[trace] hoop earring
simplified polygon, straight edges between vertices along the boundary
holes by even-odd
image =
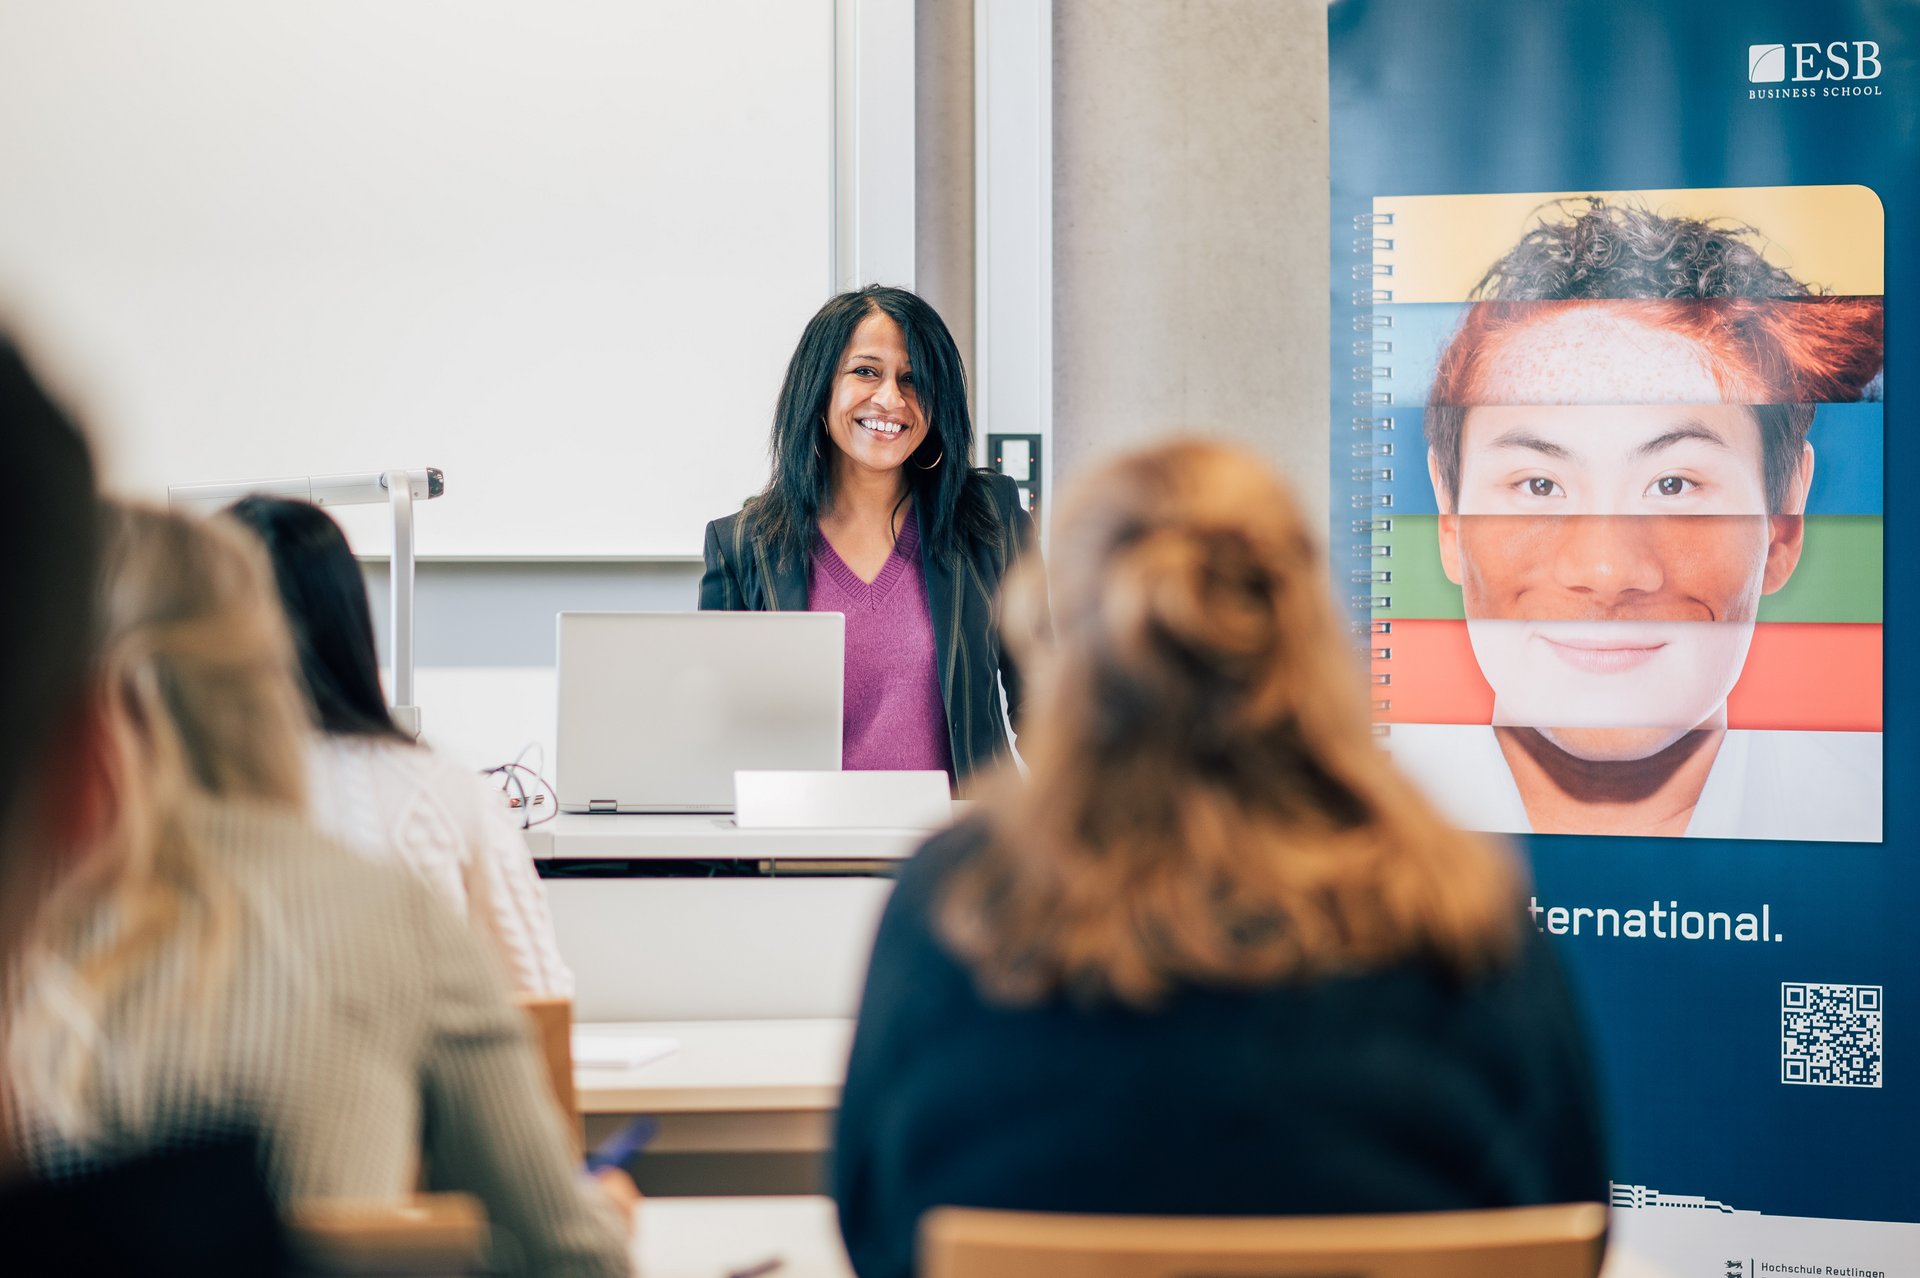
[[[930,471],[938,467],[944,457],[944,451],[943,449],[933,462],[925,465],[915,464],[915,468],[924,471]]]

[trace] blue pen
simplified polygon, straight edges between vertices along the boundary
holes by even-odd
[[[642,1115],[625,1124],[588,1152],[585,1161],[587,1171],[596,1173],[607,1168],[620,1167],[629,1159],[643,1150],[657,1134],[659,1124],[650,1116]]]

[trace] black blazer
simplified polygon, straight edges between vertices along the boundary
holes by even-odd
[[[993,762],[1009,747],[999,694],[1004,683],[1008,714],[1017,730],[1023,703],[1019,674],[1003,652],[996,624],[997,593],[1006,569],[1034,543],[1033,521],[1019,503],[1017,487],[1006,476],[976,471],[975,480],[984,486],[999,534],[996,545],[968,537],[958,555],[948,559],[935,553],[923,535],[920,554],[929,606],[955,776],[959,782]],[[808,609],[812,556],[798,563],[776,564],[771,549],[756,533],[750,508],[707,524],[705,536],[705,570],[700,589],[699,609],[741,611]]]

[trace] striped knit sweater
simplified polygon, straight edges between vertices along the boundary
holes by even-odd
[[[517,989],[527,994],[572,997],[574,980],[559,952],[546,897],[516,820],[478,776],[429,748],[367,737],[333,736],[317,740],[309,758],[310,805],[315,824],[325,833],[376,860],[402,865],[423,881],[495,948]]]
[[[414,876],[346,852],[286,812],[224,804],[196,814],[196,826],[221,875],[239,890],[241,922],[225,973],[201,973],[177,940],[155,955],[101,1016],[101,1043],[80,1100],[93,1129],[83,1136],[63,1136],[38,1112],[16,1113],[16,1135],[30,1164],[55,1177],[90,1160],[193,1138],[195,1131],[236,1121],[259,1129],[270,1157],[269,1179],[283,1202],[317,1198],[399,1199],[413,1191],[423,1157],[430,1187],[474,1193],[487,1208],[501,1272],[552,1275],[627,1274],[623,1232],[609,1207],[574,1168],[567,1136],[521,1014],[511,1004],[499,962]]]

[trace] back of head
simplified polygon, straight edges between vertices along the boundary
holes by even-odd
[[[1125,456],[1085,477],[1059,507],[1051,556],[1052,642],[1031,638],[1046,584],[1032,562],[1015,573],[1006,602],[1008,636],[1034,674],[1029,730],[1020,740],[1029,779],[1005,778],[989,804],[990,848],[957,877],[942,910],[944,933],[989,989],[1014,1000],[1065,991],[1143,1004],[1181,983],[1245,985],[1381,964],[1424,950],[1463,970],[1499,953],[1510,943],[1516,878],[1500,851],[1443,823],[1373,746],[1358,666],[1335,617],[1322,558],[1289,492],[1258,457],[1220,445],[1187,441]]]
[[[370,609],[359,567],[338,525],[321,508],[305,502],[250,496],[225,512],[253,532],[264,544],[271,559],[275,584],[292,632],[302,678],[318,725],[327,733],[378,737],[410,741],[391,720],[381,688]]]
[[[266,555],[241,530],[218,523],[135,506],[115,506],[107,515],[100,664],[130,763],[156,784],[196,797],[296,805],[303,799],[305,709],[293,676],[291,643],[273,591]]]
[[[306,713],[264,552],[238,528],[142,508],[118,507],[106,513],[97,656],[105,732],[104,782],[111,794],[109,819],[53,893],[27,943],[11,1028],[9,1067],[20,1099],[39,1118],[73,1134],[85,1131],[92,1120],[80,1102],[91,1075],[99,1017],[164,947],[182,952],[189,976],[167,992],[168,1006],[142,1009],[156,1023],[201,1014],[220,1000],[241,895],[206,843],[200,814],[220,804],[265,805],[295,811],[304,800]]]
[[[1363,708],[1347,648],[1337,636],[1323,565],[1291,496],[1262,462],[1225,446],[1188,442],[1123,457],[1087,478],[1060,509],[1052,555],[1051,597],[1056,650],[1042,658],[1051,667],[1049,724],[1083,722],[1088,734],[1080,744],[1111,767],[1141,756],[1190,776],[1271,799],[1270,766],[1247,752],[1291,751],[1306,739],[1350,744],[1364,737]]]
[[[0,439],[4,439],[16,489],[0,505],[0,587],[5,616],[0,618],[0,939],[17,937],[29,904],[33,868],[22,864],[37,841],[23,828],[25,801],[41,782],[39,763],[52,756],[51,740],[81,716],[82,691],[92,634],[98,522],[92,465],[84,439],[40,386],[15,347],[0,333]]]

